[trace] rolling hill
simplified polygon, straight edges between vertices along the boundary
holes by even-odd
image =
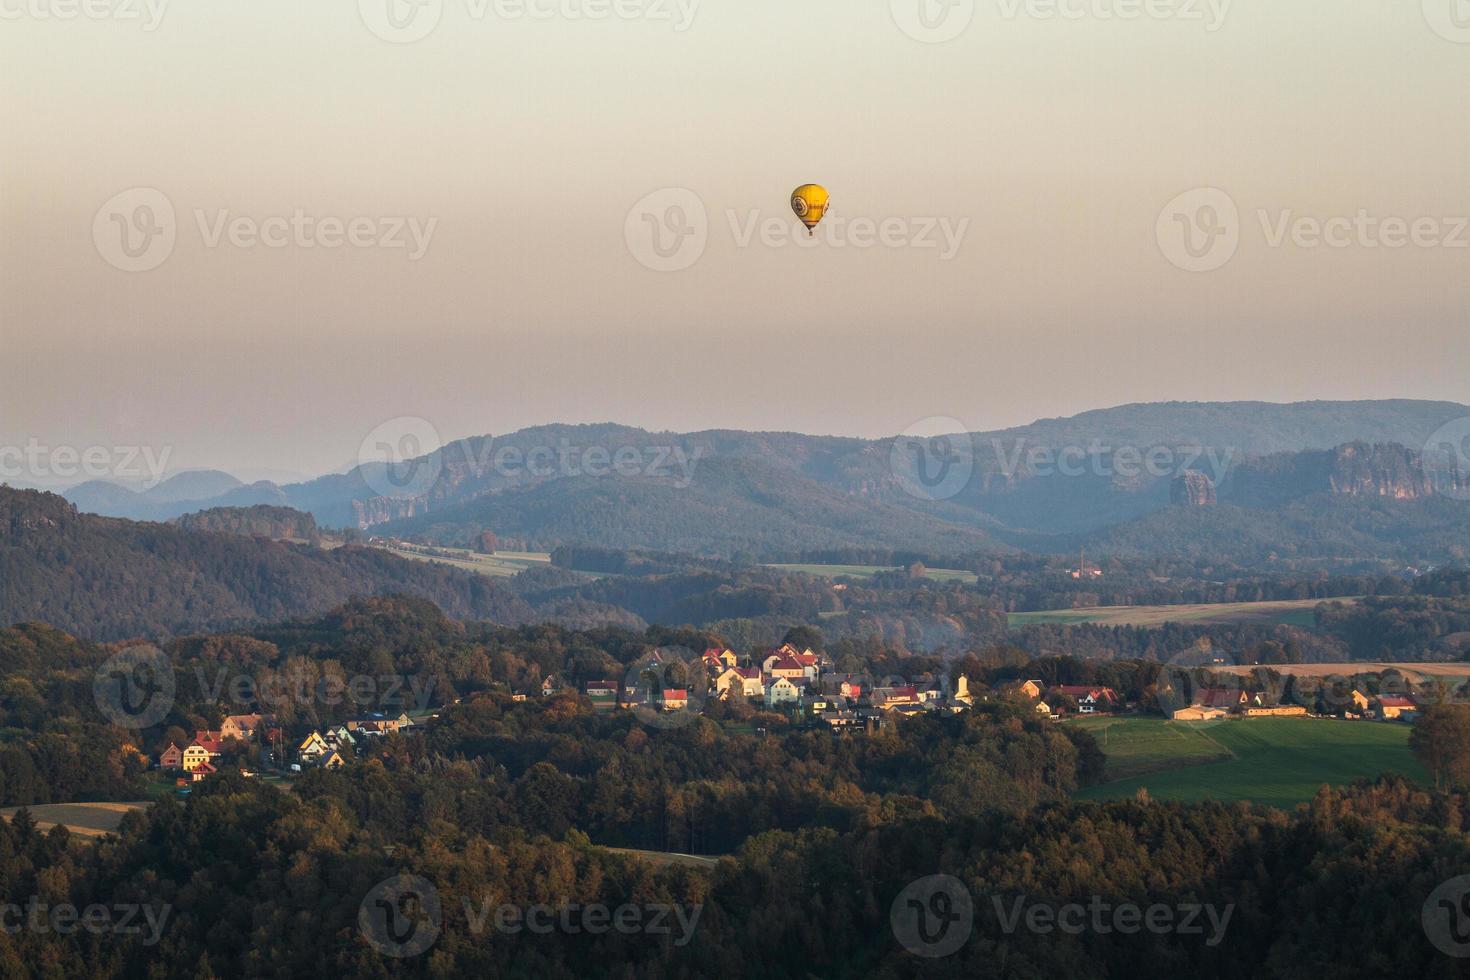
[[[172,526],[83,515],[57,495],[0,488],[0,624],[37,620],[80,636],[99,640],[162,635],[272,621],[319,612],[340,605],[354,596],[404,594],[430,599],[452,616],[515,623],[532,619],[531,609],[505,587],[486,578],[439,566],[400,559],[375,548],[343,547],[329,551],[237,535],[191,531]]]

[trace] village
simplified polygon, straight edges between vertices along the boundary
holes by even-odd
[[[946,674],[882,680],[835,671],[829,656],[788,644],[743,659],[729,648],[709,648],[691,664],[654,651],[623,680],[588,679],[580,692],[597,712],[636,710],[673,721],[674,713],[701,714],[711,702],[739,703],[793,725],[840,734],[879,731],[896,719],[927,714],[965,712],[979,702],[1005,699],[1024,704],[1038,717],[1053,721],[1086,716],[1156,712],[1178,722],[1203,722],[1229,718],[1312,717],[1317,714],[1301,703],[1275,703],[1263,694],[1238,687],[1202,687],[1180,705],[1130,703],[1109,686],[1049,684],[1039,679],[1012,680],[989,689],[960,674],[951,685]],[[219,771],[220,762],[228,755],[247,777],[265,769],[285,778],[313,768],[341,769],[377,739],[421,726],[438,715],[435,711],[414,714],[364,714],[334,725],[289,733],[272,716],[261,713],[225,715],[218,729],[198,730],[183,744],[170,740],[156,755],[156,769],[173,775],[179,792]],[[1424,695],[1369,695],[1354,687],[1343,695],[1346,720],[1412,721]],[[516,702],[578,693],[554,677],[546,677],[537,691],[512,693]],[[667,686],[674,677],[684,686]]]
[[[688,687],[665,687],[655,682],[664,675],[656,653],[651,664],[624,681],[596,680],[586,682],[583,692],[599,710],[646,708],[667,712],[698,710],[702,701],[738,698],[795,722],[828,727],[835,731],[881,728],[885,719],[933,712],[963,712],[978,702],[1002,697],[1029,702],[1037,715],[1052,720],[1103,714],[1156,711],[1174,721],[1208,721],[1229,718],[1308,717],[1318,714],[1301,703],[1279,703],[1263,693],[1236,687],[1198,687],[1186,698],[1161,697],[1156,707],[1127,701],[1109,686],[1050,684],[1037,678],[1011,681],[990,690],[974,687],[963,673],[950,685],[944,676],[925,675],[905,683],[885,683],[834,672],[827,656],[784,644],[759,658],[741,658],[731,649],[709,648],[699,658],[706,674],[707,696],[693,695]],[[1349,720],[1411,721],[1421,701],[1434,700],[1435,693],[1372,696],[1355,687],[1342,694],[1342,717]],[[547,678],[540,693],[546,696],[561,690],[554,679]]]
[[[339,769],[373,740],[408,729],[420,723],[406,713],[390,716],[374,713],[350,718],[341,724],[323,729],[313,729],[303,737],[288,739],[283,728],[271,716],[254,713],[225,716],[217,730],[197,730],[185,746],[171,740],[157,756],[157,767],[160,772],[176,774],[175,785],[184,792],[188,786],[218,772],[220,761],[229,754],[239,762],[242,775],[253,778],[261,766],[297,774],[308,768]]]

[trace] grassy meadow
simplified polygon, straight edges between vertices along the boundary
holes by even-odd
[[[1245,800],[1285,808],[1309,800],[1323,784],[1340,785],[1388,771],[1427,782],[1427,774],[1407,748],[1409,725],[1310,718],[1266,718],[1177,723],[1159,718],[1095,718],[1070,721],[1091,731],[1107,756],[1107,782],[1078,792],[1078,798],[1094,800],[1128,798],[1144,787],[1153,798],[1189,801],[1211,799],[1221,801]]]
[[[1322,602],[1356,602],[1355,598],[1341,598],[1232,603],[1095,607],[1014,613],[1008,614],[1011,629],[1033,624],[1054,624],[1071,625],[1088,623],[1106,626],[1160,626],[1168,622],[1207,625],[1232,624],[1289,625],[1312,629],[1315,625],[1315,607]]]
[[[837,564],[771,564],[766,566],[778,570],[831,578],[845,577],[856,578],[868,578],[879,572],[888,572],[901,570],[894,566],[844,565]],[[960,582],[964,584],[973,584],[978,580],[974,572],[953,569],[927,568],[925,577],[938,582]]]

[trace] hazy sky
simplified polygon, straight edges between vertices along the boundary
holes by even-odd
[[[390,22],[386,0],[258,0],[211,3],[87,0],[97,17],[63,18],[77,0],[0,0],[0,443],[169,447],[174,465],[321,471],[350,461],[367,432],[395,416],[425,417],[446,438],[546,422],[615,420],[656,428],[739,427],[882,436],[939,415],[982,429],[1134,400],[1470,397],[1470,44],[1470,0],[1235,0],[978,0],[974,5],[906,0],[425,0]],[[834,208],[814,247],[799,248],[786,196],[805,180],[829,186]],[[1317,245],[1297,218],[1348,219]],[[299,212],[314,222],[305,232],[279,221]]]

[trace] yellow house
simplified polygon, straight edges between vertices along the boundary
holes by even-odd
[[[1039,698],[1043,692],[1043,685],[1041,681],[1032,679],[1028,679],[1018,685],[1017,690],[1028,697],[1035,699]]]
[[[759,668],[739,668],[731,667],[724,670],[715,680],[715,688],[717,695],[724,698],[732,687],[738,687],[746,697],[761,697],[764,693],[764,686]]]
[[[724,669],[736,667],[738,661],[737,656],[733,650],[716,648],[711,647],[705,651],[703,658],[707,665]]]
[[[313,731],[301,742],[297,749],[297,754],[305,758],[309,758],[321,755],[327,752],[329,748],[324,739],[318,732]]]
[[[1366,713],[1369,706],[1369,699],[1364,693],[1354,688],[1350,695],[1351,701],[1360,713]]]
[[[182,768],[187,771],[193,771],[209,763],[210,752],[196,742],[189,745],[182,751]]]
[[[1406,712],[1412,712],[1416,710],[1415,702],[1408,697],[1382,696],[1377,699],[1379,719],[1388,720],[1396,719]]]
[[[320,760],[319,765],[323,768],[331,770],[339,769],[345,766],[345,761],[341,754],[336,749],[330,751]]]
[[[1052,708],[1043,701],[1038,701],[1033,709],[1038,715],[1046,717],[1052,717]]]
[[[237,739],[243,741],[250,741],[254,739],[257,730],[264,720],[263,716],[257,713],[253,714],[226,716],[221,724],[220,733],[221,739]]]
[[[1228,713],[1220,708],[1197,705],[1175,709],[1171,714],[1171,719],[1179,721],[1198,721],[1213,720],[1225,717]]]

